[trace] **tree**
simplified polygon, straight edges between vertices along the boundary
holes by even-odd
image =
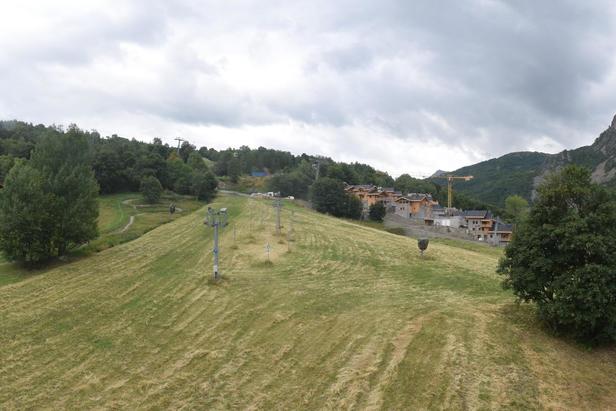
[[[181,159],[184,163],[186,163],[191,153],[195,151],[196,147],[185,140],[181,145],[179,151],[179,155]]]
[[[507,197],[505,201],[505,211],[506,213],[514,223],[519,224],[523,219],[528,212],[528,201],[522,197],[518,195],[512,195]]]
[[[217,181],[215,176],[209,171],[198,171],[193,174],[192,181],[192,194],[196,196],[198,200],[204,201],[208,201],[212,199],[215,195],[217,187]]]
[[[408,174],[401,174],[394,182],[394,188],[404,194],[411,193],[428,193],[435,194],[437,191],[436,186],[431,182],[414,178]]]
[[[147,176],[141,179],[140,190],[146,202],[152,204],[158,203],[161,197],[163,190],[163,188],[160,182],[156,177],[152,176]]]
[[[241,165],[238,159],[237,158],[233,158],[229,161],[228,166],[228,168],[227,173],[231,181],[231,182],[236,183],[238,182],[239,177],[241,173]]]
[[[348,184],[357,184],[358,180],[357,176],[352,167],[345,163],[337,163],[329,166],[327,170],[327,177],[339,180]]]
[[[346,217],[357,220],[361,218],[363,210],[363,205],[360,199],[354,196],[345,193],[345,199]]]
[[[384,218],[386,214],[386,209],[383,203],[379,202],[374,204],[369,207],[369,218],[374,221],[383,221]]]
[[[195,171],[204,171],[208,170],[208,168],[203,158],[199,152],[195,151],[191,152],[188,158],[187,164]]]
[[[347,217],[357,219],[361,217],[362,205],[360,200],[353,196],[348,195],[344,190],[344,186],[342,182],[328,177],[324,177],[316,181],[311,188],[311,200],[315,209],[320,212],[332,214],[337,217]]]
[[[165,187],[174,191],[180,194],[190,194],[190,182],[192,173],[192,169],[174,154],[172,154],[166,162],[167,166],[167,180],[163,182]]]
[[[609,339],[616,340],[616,241],[616,199],[613,193],[592,182],[589,170],[576,166],[568,166],[562,172],[552,175],[538,189],[538,199],[530,211],[528,217],[521,222],[499,265],[499,273],[505,276],[504,287],[512,289],[519,299],[536,303],[540,317],[556,329],[573,335],[578,338],[596,341]]]
[[[30,265],[46,259],[53,254],[52,249],[53,221],[49,205],[53,200],[53,196],[45,191],[45,182],[40,172],[32,167],[27,162],[19,161],[11,170],[7,176],[0,198],[0,248],[10,260],[16,260]]]
[[[52,257],[65,254],[69,247],[81,244],[97,236],[98,205],[97,201],[98,187],[91,166],[91,149],[86,134],[73,125],[64,133],[49,133],[43,137],[35,147],[30,160],[13,167],[7,178],[0,205],[0,246],[10,258],[29,264],[42,262]]]
[[[13,166],[15,162],[15,158],[7,155],[0,155],[0,182],[4,181],[10,170]]]
[[[282,196],[293,196],[297,198],[306,198],[307,196],[311,179],[300,172],[294,172],[290,173],[280,173],[271,177],[268,182],[268,191],[276,192],[280,192]]]

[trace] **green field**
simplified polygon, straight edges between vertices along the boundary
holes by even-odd
[[[289,228],[290,209],[295,209],[294,234],[291,244],[275,236],[272,203],[237,197],[220,197],[215,205],[229,207],[231,224],[222,235],[221,262],[224,278],[220,283],[211,282],[212,230],[203,226],[204,209],[159,227],[134,240],[0,288],[0,404],[5,408],[89,409],[94,408],[204,409],[217,408],[302,409],[494,409],[499,408],[610,409],[616,404],[616,350],[609,348],[590,350],[548,335],[537,323],[530,306],[517,306],[511,294],[502,290],[494,271],[501,251],[485,247],[474,247],[451,241],[431,243],[426,257],[420,259],[415,240],[321,215],[287,204],[283,210],[283,232]],[[121,226],[112,215],[102,218],[108,228]],[[271,264],[266,261],[265,244],[272,244]],[[237,243],[233,244],[232,225],[236,225]]]

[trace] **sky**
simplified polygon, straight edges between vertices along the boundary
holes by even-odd
[[[451,170],[514,151],[542,151],[552,153],[589,144],[609,125],[616,111],[616,1],[459,0],[455,1],[411,0],[208,1],[186,0],[0,1],[0,119],[14,119],[47,124],[76,124],[82,128],[151,142],[156,136],[173,145],[179,136],[199,147],[265,147],[328,156],[338,161],[363,162],[394,175],[428,176],[438,169]]]

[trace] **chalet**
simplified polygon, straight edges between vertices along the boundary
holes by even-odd
[[[494,222],[492,229],[488,232],[488,236],[486,240],[490,243],[494,245],[501,246],[506,246],[511,240],[514,226],[503,222],[498,219],[497,218]]]
[[[489,231],[491,231],[494,223],[494,219],[491,212],[488,210],[466,210],[463,215],[465,221],[469,232],[478,240],[484,240],[487,238]]]
[[[391,212],[407,218],[414,218],[412,217],[422,218],[428,214],[428,210],[433,206],[438,205],[438,202],[434,201],[430,194],[418,193],[410,193],[404,196],[401,191],[397,191],[392,187],[377,187],[373,185],[345,185],[345,191],[355,196],[361,200],[364,206],[364,212],[367,212],[370,206],[381,202],[386,208],[387,212]]]
[[[377,187],[373,185],[346,185],[345,190],[346,192],[355,196],[359,198],[363,202],[367,201],[367,197],[368,193],[377,192]]]
[[[395,213],[404,217],[409,218],[415,217],[422,218],[426,217],[429,213],[429,209],[433,206],[439,204],[433,200],[430,194],[416,193],[410,193],[395,199]]]

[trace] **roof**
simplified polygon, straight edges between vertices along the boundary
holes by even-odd
[[[376,187],[374,185],[370,184],[364,184],[362,185],[349,185],[345,188],[351,190],[366,190],[371,191],[376,189]]]
[[[513,232],[513,224],[510,224],[504,223],[500,221],[496,221],[492,228],[493,233],[494,232]]]
[[[492,216],[490,211],[488,210],[467,210],[463,212],[463,216],[466,218],[479,218],[484,219],[491,218]]]
[[[430,194],[420,193],[408,193],[405,197],[411,201],[421,201],[424,199],[431,200],[432,198]]]
[[[263,171],[252,171],[251,174],[252,177],[263,177],[267,176],[267,172]]]

